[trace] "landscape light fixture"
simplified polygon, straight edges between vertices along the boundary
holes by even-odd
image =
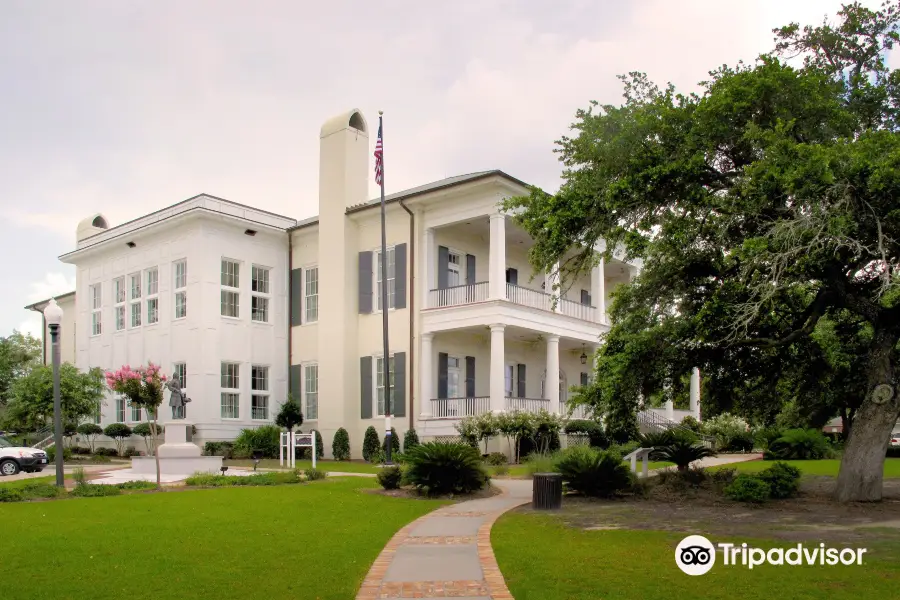
[[[580,361],[583,366],[587,363],[587,357],[584,344],[583,343],[583,348],[582,353],[580,357]]]

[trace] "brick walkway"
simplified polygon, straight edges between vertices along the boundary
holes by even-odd
[[[497,518],[508,510],[531,500],[532,481],[528,480],[494,480],[494,484],[503,490],[503,495],[469,501],[442,508],[422,517],[400,530],[389,542],[373,564],[357,595],[357,600],[370,600],[392,598],[456,598],[460,600],[513,600],[496,562],[490,542],[490,530]]]

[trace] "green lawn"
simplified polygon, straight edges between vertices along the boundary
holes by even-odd
[[[777,598],[796,600],[857,600],[861,598],[896,598],[900,582],[900,543],[878,545],[868,544],[863,566],[810,567],[766,566],[753,568],[722,566],[720,554],[713,570],[704,576],[691,577],[682,573],[675,564],[674,549],[685,534],[659,531],[619,530],[584,531],[567,527],[554,516],[515,512],[504,515],[492,528],[492,543],[500,568],[516,600],[709,600],[771,600]],[[788,547],[788,542],[740,539],[758,547]],[[735,540],[712,537],[713,542]]]
[[[375,474],[381,470],[381,466],[359,461],[345,461],[321,460],[317,460],[317,468],[323,470],[330,472],[370,473]],[[285,466],[281,466],[278,459],[264,459],[259,462],[258,468],[272,469],[287,468],[285,462]],[[241,459],[230,459],[225,461],[225,465],[239,467],[252,467],[254,461]],[[303,470],[312,467],[311,460],[296,460],[296,468]]]
[[[839,471],[840,459],[827,459],[825,460],[807,460],[785,461],[801,470],[804,475],[832,476],[837,477]],[[713,468],[735,467],[739,472],[754,473],[770,467],[775,461],[755,460],[721,466]],[[900,478],[900,458],[889,458],[885,460],[884,473],[884,478]]]
[[[185,600],[232,598],[251,599],[297,598],[346,600],[353,597],[378,553],[398,528],[445,503],[439,501],[399,499],[360,491],[377,485],[369,478],[342,478],[306,484],[265,487],[244,487],[131,494],[126,496],[0,505],[4,570],[17,576],[0,577],[0,598],[20,600],[59,598]]]
[[[30,483],[55,483],[55,475],[53,476],[46,476],[24,479],[8,481],[3,480],[6,478],[0,478],[0,488],[20,488]]]

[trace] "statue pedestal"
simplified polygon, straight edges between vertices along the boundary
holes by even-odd
[[[164,423],[165,431],[165,442],[157,448],[160,465],[160,473],[168,475],[191,475],[197,472],[212,473],[218,474],[222,465],[223,457],[217,456],[201,456],[201,448],[193,443],[192,429],[193,423],[183,420],[175,420]],[[132,469],[137,473],[156,473],[156,464],[155,457],[132,457]]]

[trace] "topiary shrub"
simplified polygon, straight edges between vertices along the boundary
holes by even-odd
[[[833,456],[833,450],[824,435],[816,429],[791,429],[784,432],[782,436],[769,445],[769,450],[765,455],[765,459],[784,460],[809,460],[827,458]]]
[[[485,458],[485,462],[489,465],[494,466],[504,465],[508,464],[508,459],[505,453],[499,452],[492,452]]]
[[[97,436],[103,434],[103,429],[98,425],[94,423],[83,423],[78,426],[76,431],[80,435],[88,442],[90,452],[93,453]]]
[[[699,443],[693,435],[683,432],[673,433],[671,441],[666,445],[661,447],[655,448],[650,457],[652,460],[665,461],[674,463],[679,471],[685,471],[692,462],[708,457],[715,456],[715,452]]]
[[[766,502],[770,496],[770,485],[757,476],[746,474],[740,474],[732,483],[725,487],[724,492],[727,497],[735,501],[759,504]]]
[[[372,463],[372,458],[376,456],[381,449],[381,443],[377,432],[374,426],[369,426],[365,432],[362,452],[364,460]]]
[[[568,488],[587,496],[598,497],[610,497],[631,487],[632,476],[629,469],[618,452],[609,450],[604,451],[582,446],[575,446],[561,452],[555,466]]]
[[[403,451],[406,452],[420,444],[418,436],[416,431],[414,428],[406,431],[404,436],[403,447]]]
[[[249,458],[253,455],[254,451],[258,451],[264,458],[276,458],[279,456],[281,428],[274,425],[264,425],[254,429],[243,429],[235,440],[233,448],[233,453],[235,457]]]
[[[350,442],[348,432],[342,427],[335,432],[332,444],[332,453],[335,460],[345,461],[350,459]]]
[[[132,429],[123,423],[113,423],[104,428],[104,435],[114,440],[117,450],[117,455],[121,456],[123,454],[125,442],[132,434]]]
[[[790,498],[796,495],[799,491],[801,472],[798,468],[783,462],[776,462],[770,467],[760,472],[758,477],[769,485],[771,498],[780,499]]]
[[[391,427],[390,432],[391,453],[392,455],[400,452],[400,440],[394,427]],[[387,450],[388,436],[386,436],[383,442],[382,446],[382,450],[385,455],[387,454]]]
[[[490,481],[480,455],[477,450],[464,443],[450,443],[430,442],[411,449],[406,455],[407,466],[406,481],[420,490],[430,495],[468,493],[482,489]]]
[[[388,490],[399,489],[402,483],[403,475],[401,468],[398,466],[390,466],[380,470],[376,477],[377,481],[384,489]]]

